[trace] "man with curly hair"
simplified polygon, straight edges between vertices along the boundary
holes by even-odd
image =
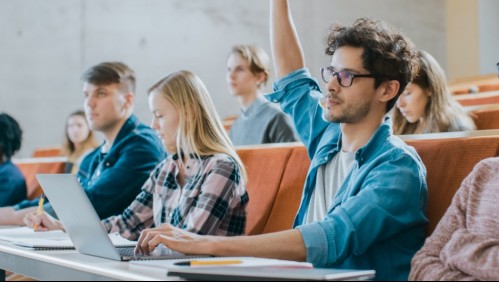
[[[364,18],[356,20],[352,26],[332,26],[325,53],[332,56],[330,65],[322,68],[322,78],[326,84],[327,93],[322,97],[318,84],[305,67],[303,53],[291,18],[287,0],[273,0],[271,6],[271,42],[276,73],[278,80],[274,85],[275,92],[267,96],[270,101],[280,103],[284,112],[290,115],[312,161],[305,184],[302,201],[292,230],[254,236],[229,238],[195,235],[170,226],[164,226],[143,234],[138,243],[138,251],[146,253],[161,243],[172,249],[189,254],[202,254],[263,257],[312,262],[316,267],[335,268],[374,269],[378,280],[407,280],[412,257],[423,244],[425,238],[427,194],[426,170],[416,151],[392,133],[390,119],[385,117],[415,73],[417,53],[412,43],[403,35],[380,21]]]
[[[21,148],[22,138],[22,130],[16,119],[5,113],[0,113],[0,207],[8,206],[16,204],[26,199],[27,191],[25,179],[18,167],[11,162],[11,157]]]

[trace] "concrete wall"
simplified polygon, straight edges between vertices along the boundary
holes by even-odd
[[[482,74],[498,73],[496,65],[499,61],[499,19],[498,15],[499,11],[499,1],[495,0],[480,0],[478,7],[479,18],[478,22],[479,32],[479,40],[480,72]]]
[[[269,52],[268,25],[268,0],[241,1],[227,0],[98,0],[0,0],[0,111],[6,111],[19,120],[26,132],[22,151],[17,157],[28,157],[34,148],[59,144],[63,136],[65,119],[70,112],[82,107],[82,100],[80,76],[86,68],[103,61],[117,60],[125,62],[137,71],[138,79],[138,94],[136,112],[143,121],[149,123],[151,116],[147,107],[146,89],[168,73],[182,69],[188,69],[198,74],[206,84],[222,117],[239,112],[237,102],[229,94],[225,83],[226,55],[233,44],[258,44]],[[308,65],[314,74],[318,75],[319,67],[329,64],[329,58],[323,55],[323,43],[328,27],[333,21],[348,24],[358,17],[367,16],[380,18],[403,30],[419,47],[432,53],[443,66],[447,66],[446,41],[445,2],[428,0],[380,0],[376,1],[366,0],[343,1],[329,0],[291,0],[297,26],[303,44]]]

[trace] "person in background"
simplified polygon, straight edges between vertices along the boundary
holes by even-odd
[[[17,204],[26,199],[27,195],[27,190],[24,176],[16,165],[12,163],[11,158],[16,152],[20,150],[22,142],[22,134],[23,132],[18,122],[11,116],[5,113],[0,113],[0,207],[11,206]]]
[[[446,132],[461,131],[471,131],[477,129],[471,117],[464,109],[454,98],[448,88],[446,78],[442,69],[436,60],[427,52],[421,50],[418,51],[419,65],[419,73],[407,87],[397,101],[397,106],[393,112],[393,127],[394,133],[398,135],[409,134],[420,134]]]
[[[85,157],[80,165],[77,177],[94,207],[98,215],[101,219],[120,214],[135,198],[140,192],[143,184],[148,178],[152,170],[166,157],[158,137],[151,128],[141,123],[137,117],[133,114],[135,101],[135,72],[126,65],[120,62],[104,62],[88,69],[83,76],[83,93],[85,113],[91,129],[103,134],[105,142]],[[37,211],[38,199],[30,201],[24,201],[12,207],[0,208],[0,225],[24,225],[23,221],[26,214]],[[44,210],[53,216],[57,216],[48,202],[44,206]]]
[[[66,123],[66,130],[64,142],[62,146],[62,154],[68,157],[68,161],[73,164],[71,171],[74,174],[78,172],[80,163],[86,155],[99,146],[98,142],[93,132],[90,128],[84,111],[79,110],[70,114]]]
[[[246,175],[245,170],[222,125],[209,94],[202,81],[189,71],[180,71],[166,77],[149,89],[149,104],[153,117],[152,125],[168,153],[168,157],[155,168],[136,199],[121,215],[111,217],[103,221],[105,226],[109,232],[119,232],[122,236],[131,240],[136,240],[144,229],[154,226],[161,227],[164,222],[196,234],[209,235],[231,236],[244,234],[246,219],[246,208],[248,201],[248,195],[245,189]],[[62,229],[62,224],[49,216],[33,213],[27,215],[25,219],[27,226],[32,227],[36,224],[42,230]]]
[[[229,135],[234,145],[246,145],[287,142],[294,142],[298,140],[290,120],[283,112],[276,107],[272,106],[266,99],[262,97],[262,91],[269,78],[270,72],[270,59],[263,49],[256,46],[244,45],[233,46],[227,61],[227,73],[226,77],[230,92],[237,97],[241,108],[241,114],[233,123]]]
[[[166,225],[157,228],[150,234],[143,234],[137,245],[138,251],[147,253],[160,244],[183,253],[222,256],[250,256],[312,262],[316,268],[375,269],[377,280],[406,280],[409,274],[411,258],[423,244],[425,239],[427,195],[426,170],[416,151],[392,133],[390,118],[384,118],[415,73],[417,53],[415,47],[408,38],[381,21],[361,17],[349,26],[333,25],[327,41],[326,54],[332,56],[329,66],[322,68],[322,77],[325,83],[324,105],[319,107],[320,87],[305,66],[303,52],[291,16],[290,8],[287,0],[272,0],[271,5],[271,39],[275,70],[278,79],[274,85],[275,92],[266,96],[270,101],[279,102],[284,111],[291,116],[312,160],[305,183],[301,204],[294,222],[295,229],[252,236],[226,237],[204,236]]]
[[[478,163],[456,193],[450,206],[431,236],[427,238],[423,248],[417,252],[412,261],[410,280],[427,281],[499,281],[499,184],[499,158],[489,158]]]

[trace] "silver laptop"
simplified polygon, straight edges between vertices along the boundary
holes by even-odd
[[[70,174],[37,174],[36,176],[53,208],[70,237],[76,249],[81,253],[89,255],[122,261],[136,260],[165,259],[173,259],[202,257],[204,256],[190,256],[170,250],[164,247],[158,248],[150,256],[134,256],[134,247],[118,248],[113,245],[106,230],[84,190],[74,175]]]

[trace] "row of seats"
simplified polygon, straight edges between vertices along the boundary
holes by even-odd
[[[250,235],[285,230],[292,227],[293,220],[299,206],[303,186],[310,162],[305,147],[299,143],[293,143],[286,145],[267,145],[240,147],[237,150],[248,172],[249,180],[247,187],[250,198],[248,209],[248,220],[246,234]],[[499,130],[465,133],[448,133],[404,136],[405,142],[415,148],[421,157],[428,171],[427,178],[429,194],[429,201],[428,212],[429,224],[427,230],[428,236],[432,232],[450,204],[453,196],[464,179],[478,162],[486,158],[499,156]]]
[[[490,74],[486,75],[482,75],[473,77],[468,77],[454,80],[449,82],[449,88],[451,92],[455,95],[463,95],[473,93],[478,93],[490,91],[494,91],[499,90],[499,79],[497,79],[497,74]]]
[[[300,143],[289,143],[285,144],[276,144],[238,147],[237,151],[247,169],[249,181],[247,187],[250,198],[248,209],[247,235],[259,234],[285,230],[291,227],[300,202],[304,183],[310,163],[305,147]],[[427,178],[429,193],[428,217],[430,221],[427,230],[430,235],[450,204],[454,194],[464,179],[478,162],[486,158],[499,156],[499,129],[488,131],[461,132],[402,136],[406,143],[414,147],[421,157],[428,171]],[[63,173],[68,171],[68,164],[65,158],[35,158],[15,161],[27,179],[28,191],[28,198],[32,199],[40,195],[41,189],[35,177],[36,173]]]

